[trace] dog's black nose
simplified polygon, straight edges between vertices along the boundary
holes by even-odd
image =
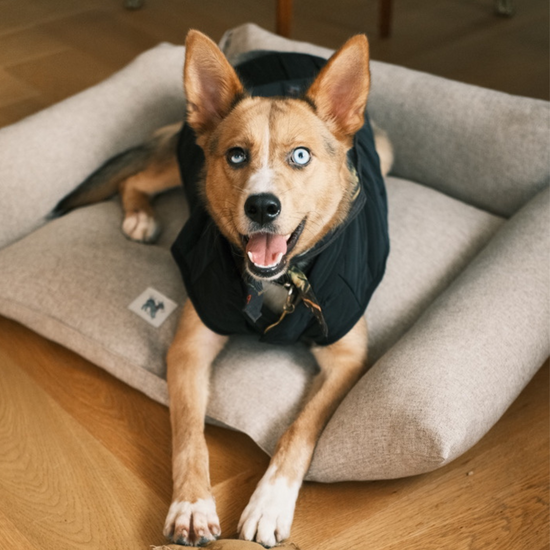
[[[270,193],[262,193],[249,196],[245,203],[244,208],[246,216],[253,221],[263,226],[271,222],[277,218],[281,211],[281,204],[278,198],[274,195]]]

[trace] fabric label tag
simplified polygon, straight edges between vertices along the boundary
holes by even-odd
[[[156,328],[160,327],[164,322],[177,307],[178,305],[172,300],[163,295],[161,292],[149,287],[127,307],[150,324]]]

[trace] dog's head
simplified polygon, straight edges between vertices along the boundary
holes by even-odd
[[[370,80],[368,43],[364,34],[352,38],[333,56],[319,74],[302,99],[249,97],[246,93],[235,71],[215,44],[203,34],[192,30],[187,37],[184,79],[187,102],[187,122],[194,130],[205,155],[205,173],[204,192],[208,210],[220,230],[231,243],[242,250],[247,271],[256,279],[273,280],[284,274],[292,258],[310,249],[347,216],[351,204],[355,183],[347,163],[347,153],[352,145],[353,135],[362,127]]]

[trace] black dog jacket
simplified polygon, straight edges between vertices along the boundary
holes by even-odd
[[[313,248],[292,261],[291,265],[307,265],[304,272],[321,309],[322,320],[300,299],[292,312],[282,318],[258,302],[258,285],[244,271],[243,252],[235,249],[220,232],[207,212],[200,190],[205,155],[196,143],[193,130],[185,124],[179,138],[178,157],[183,182],[190,209],[190,217],[172,247],[172,253],[179,267],[190,299],[204,324],[217,333],[225,335],[240,334],[258,334],[261,341],[277,344],[290,344],[300,341],[328,345],[342,338],[360,319],[383,276],[389,249],[387,218],[387,198],[371,127],[367,120],[356,136],[348,156],[359,177],[359,193],[345,222],[338,226]],[[265,53],[235,67],[250,95],[267,97],[280,96],[298,97],[305,92],[326,60],[305,54],[287,53]],[[251,313],[251,300],[256,302],[256,313]],[[281,283],[292,284],[284,277]]]

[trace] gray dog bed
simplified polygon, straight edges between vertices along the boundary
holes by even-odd
[[[476,443],[496,422],[548,356],[548,288],[550,145],[548,103],[478,88],[373,61],[369,113],[388,133],[395,147],[396,164],[387,181],[392,248],[386,276],[368,308],[371,369],[344,400],[321,437],[307,478],[323,481],[393,478],[427,472],[448,463]],[[45,218],[56,202],[110,156],[142,141],[154,129],[184,117],[182,83],[183,47],[163,44],[139,56],[133,63],[104,82],[0,132],[0,313],[75,351],[161,403],[167,403],[164,360],[186,294],[168,248],[188,216],[181,190],[161,196],[156,204],[165,230],[156,246],[141,245],[126,240],[120,232],[121,214],[117,199],[78,210],[47,224]],[[209,420],[246,432],[268,453],[294,417],[317,367],[305,346],[278,348],[241,337],[233,339],[214,365]],[[229,59],[253,49],[304,51],[327,57],[331,50],[278,37],[251,24],[227,32],[221,44]],[[164,302],[151,325],[151,309],[144,304]]]

